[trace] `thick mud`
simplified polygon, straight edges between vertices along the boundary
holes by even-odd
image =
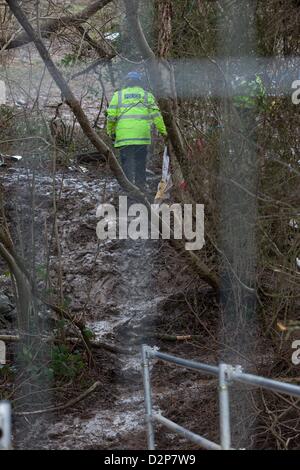
[[[1,169],[1,180],[5,190],[6,209],[17,237],[21,234],[23,244],[31,234],[30,225],[32,193],[34,187],[35,209],[33,213],[35,237],[35,264],[43,267],[49,255],[50,284],[57,287],[57,279],[60,271],[62,278],[62,291],[70,312],[83,318],[97,340],[132,351],[129,355],[111,354],[106,351],[98,351],[96,356],[98,380],[103,380],[103,387],[78,405],[62,412],[49,415],[18,417],[16,423],[15,446],[19,448],[62,449],[115,449],[146,448],[146,440],[144,420],[144,403],[140,347],[145,340],[159,346],[159,340],[150,339],[153,332],[173,332],[172,319],[176,320],[187,308],[184,302],[176,302],[171,299],[191,283],[191,276],[183,260],[160,241],[142,240],[114,240],[98,241],[96,233],[96,210],[99,204],[105,202],[117,203],[118,197],[122,192],[115,180],[105,173],[105,168],[89,168],[85,174],[78,168],[57,171],[54,179],[47,170],[37,170],[33,173],[30,169],[15,165],[10,169]],[[178,371],[174,376],[174,367],[168,367],[154,374],[153,396],[156,409],[170,406],[179,391],[190,398],[198,393],[204,382],[192,382],[186,371]],[[53,222],[54,218],[53,187],[56,193],[57,221],[59,240],[59,251],[53,238]],[[182,445],[182,441],[165,433],[161,445],[174,447]],[[187,344],[182,344],[180,353],[194,357],[195,350]],[[5,292],[10,295],[7,279],[2,276],[1,282]],[[148,181],[155,189],[157,180],[153,177]],[[186,325],[181,325],[176,333],[186,332]],[[49,247],[45,247],[45,240],[50,240]],[[52,405],[56,405],[54,395]]]

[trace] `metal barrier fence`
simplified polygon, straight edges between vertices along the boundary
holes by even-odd
[[[281,382],[250,374],[244,373],[241,366],[234,367],[230,365],[222,363],[217,366],[213,366],[184,359],[160,352],[144,344],[142,350],[142,363],[144,386],[145,401],[148,450],[155,450],[154,422],[160,423],[169,429],[204,448],[210,450],[231,450],[230,407],[229,388],[232,382],[237,382],[257,386],[262,388],[296,397],[300,397],[300,386]],[[150,373],[149,366],[151,358],[157,358],[169,363],[172,363],[182,367],[194,370],[207,374],[217,376],[219,380],[220,444],[215,443],[184,428],[166,418],[160,414],[153,411]]]

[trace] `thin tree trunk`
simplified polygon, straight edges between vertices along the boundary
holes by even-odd
[[[100,153],[107,157],[112,172],[122,187],[131,193],[133,197],[142,201],[151,211],[151,205],[145,195],[134,185],[127,179],[116,157],[110,148],[104,143],[91,126],[79,102],[74,95],[66,81],[54,63],[47,49],[32,27],[26,16],[18,4],[17,0],[6,0],[11,10],[36,47],[49,72],[60,89],[67,102],[77,119],[83,131],[87,137]],[[172,112],[172,108],[167,98],[162,98],[161,102],[168,108],[167,118],[168,126],[173,138],[173,143],[177,148],[181,161],[184,157],[184,149],[178,128]],[[201,277],[216,290],[218,289],[218,282],[216,277],[200,259],[194,252],[189,251],[188,254],[192,263]],[[155,56],[148,44],[144,35],[137,15],[133,15],[133,26],[138,32],[140,40],[143,42],[142,49],[150,57],[151,61],[150,65],[153,79],[155,77],[156,65],[157,67]],[[174,240],[171,242],[180,250],[184,249],[184,243]],[[130,7],[130,13],[132,16],[132,11]]]
[[[172,6],[172,0],[166,0],[162,3],[160,0],[156,0],[156,7],[158,14],[158,53],[159,57],[167,59],[170,55],[172,44],[172,13],[173,15]]]
[[[89,121],[82,108],[79,102],[75,96],[61,73],[55,65],[47,49],[33,28],[16,0],[6,0],[11,10],[19,22],[26,32],[28,36],[35,45],[48,70],[65,98],[67,103],[77,118],[80,125],[84,133],[97,149],[102,154],[107,157],[111,170],[117,179],[120,185],[132,193],[134,197],[141,200],[145,200],[143,193],[127,179],[114,154],[111,150],[102,140],[90,125]]]

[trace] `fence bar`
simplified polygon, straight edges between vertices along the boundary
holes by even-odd
[[[9,402],[3,401],[1,402],[0,403],[0,450],[10,450],[11,448],[11,406]]]
[[[231,445],[230,415],[229,392],[229,384],[227,378],[227,365],[222,363],[219,366],[219,396],[220,418],[220,432],[221,444],[222,450],[229,450]]]
[[[152,419],[159,422],[169,429],[191,441],[195,443],[208,450],[222,450],[221,446],[198,435],[182,427],[159,414],[153,412]]]
[[[196,370],[203,372],[206,372],[213,375],[218,376],[219,372],[219,368],[215,366],[212,366],[201,363],[196,362],[179,358],[171,355],[159,352],[147,347],[148,356],[155,357],[159,358],[167,362],[173,363],[186,368]]]
[[[250,374],[246,374],[239,370],[234,370],[230,378],[235,381],[260,387],[277,392],[287,394],[291,396],[300,397],[300,387],[292,384],[281,382]]]
[[[143,344],[142,349],[142,357],[143,377],[144,385],[145,405],[145,409],[146,413],[145,418],[147,428],[147,432],[148,450],[155,450],[154,430],[152,422],[152,406],[151,385],[149,367],[149,355],[148,357],[149,348]]]
[[[300,397],[300,387],[295,385],[244,373],[240,366],[234,367],[222,363],[217,367],[183,359],[167,354],[159,352],[144,344],[142,351],[143,359],[143,370],[145,394],[146,420],[147,425],[148,445],[149,450],[155,450],[153,424],[154,420],[159,422],[174,432],[197,444],[206,449],[213,450],[231,450],[230,408],[229,395],[229,386],[232,381],[248,384],[291,396]],[[173,363],[183,367],[218,376],[219,380],[220,431],[221,445],[219,445],[182,427],[159,414],[152,412],[151,387],[149,369],[149,358],[155,357],[167,362]]]

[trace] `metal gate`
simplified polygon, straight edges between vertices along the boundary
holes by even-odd
[[[230,405],[229,388],[232,383],[237,382],[251,385],[296,397],[300,397],[300,386],[273,380],[250,374],[244,373],[241,366],[234,366],[222,363],[217,366],[213,366],[184,359],[160,352],[144,344],[142,350],[142,363],[144,386],[145,402],[148,449],[155,450],[154,422],[160,423],[172,431],[199,445],[201,447],[210,450],[231,450],[231,444],[230,415]],[[183,427],[171,421],[159,413],[153,412],[150,373],[149,369],[150,359],[157,358],[169,363],[172,363],[182,367],[198,371],[210,375],[217,376],[219,381],[219,405],[220,417],[219,421],[220,427],[220,445],[190,431]]]

